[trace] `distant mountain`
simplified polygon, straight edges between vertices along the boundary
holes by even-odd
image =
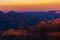
[[[59,14],[60,14],[60,10],[56,10],[56,13]]]
[[[9,11],[9,12],[5,13],[1,11],[0,13],[1,16],[0,16],[0,29],[9,29],[10,28],[18,29],[18,27],[20,27],[22,26],[24,27],[27,28],[27,27],[35,26],[38,25],[38,23],[40,23],[41,22],[41,24],[40,25],[43,25],[42,23],[45,23],[46,22],[47,25],[48,21],[53,20],[52,22],[49,22],[50,25],[56,18],[60,18],[60,14],[56,14],[56,11],[55,10],[48,11],[48,12],[42,11],[42,12],[15,12],[15,11]],[[2,14],[3,13],[3,14]],[[43,22],[42,21],[43,21]],[[45,24],[44,25],[45,25]]]

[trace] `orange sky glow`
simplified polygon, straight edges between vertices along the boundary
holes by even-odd
[[[17,11],[35,11],[48,10],[60,10],[60,0],[0,0],[0,10],[4,11],[8,11],[12,10]]]

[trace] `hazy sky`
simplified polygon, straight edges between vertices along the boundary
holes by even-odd
[[[0,0],[0,10],[4,11],[8,11],[12,10],[17,11],[34,11],[47,10],[59,10],[60,8],[60,0]]]

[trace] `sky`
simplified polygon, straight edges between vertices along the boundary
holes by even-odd
[[[17,11],[23,11],[21,12],[26,11],[37,11],[50,10],[60,10],[60,0],[0,0],[0,10],[3,11],[8,11],[12,10]]]

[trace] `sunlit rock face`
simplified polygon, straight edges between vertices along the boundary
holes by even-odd
[[[60,24],[60,18],[57,18],[54,20],[53,21],[51,24],[54,28],[54,26],[59,26]]]
[[[55,23],[60,23],[60,18],[56,18],[53,22],[52,24]]]
[[[4,31],[2,34],[2,36],[9,35],[16,36],[20,36],[24,35],[24,30],[20,30],[11,29]]]

